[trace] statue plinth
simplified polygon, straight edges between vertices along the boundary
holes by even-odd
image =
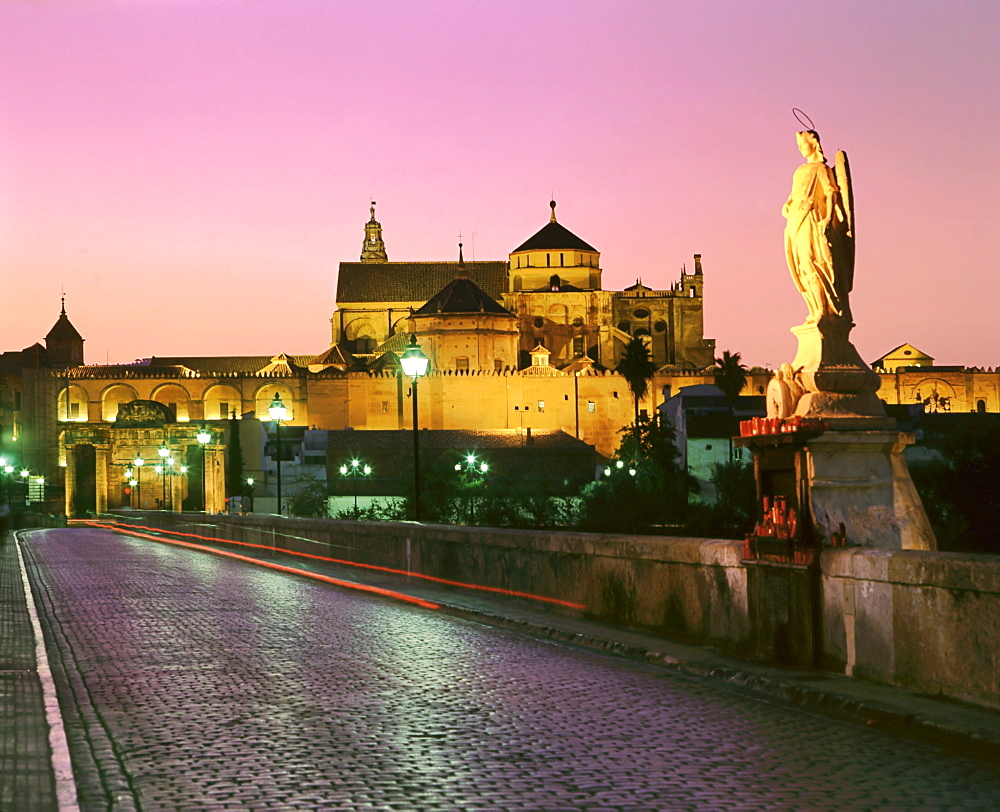
[[[880,378],[862,359],[848,337],[854,325],[849,321],[828,320],[813,324],[803,324],[790,329],[798,339],[798,350],[791,365],[797,382],[805,391],[795,406],[794,414],[813,417],[851,417],[886,418],[884,407],[876,394],[880,385]]]

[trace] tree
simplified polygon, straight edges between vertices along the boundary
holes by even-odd
[[[724,393],[730,405],[734,405],[745,385],[747,377],[747,367],[741,363],[741,353],[731,353],[726,349],[721,358],[715,358],[715,383]]]
[[[302,474],[298,477],[298,489],[287,500],[289,515],[304,517],[329,517],[327,484],[311,476]]]
[[[616,371],[624,377],[633,396],[635,413],[634,431],[637,445],[639,443],[640,403],[641,399],[645,397],[649,390],[649,384],[656,371],[656,364],[652,361],[648,347],[641,337],[635,336],[625,346]]]
[[[581,523],[583,529],[610,532],[645,532],[653,528],[679,524],[683,521],[688,509],[688,498],[694,486],[694,480],[678,463],[678,454],[673,427],[666,423],[643,421],[634,432],[629,426],[622,430],[623,439],[610,468],[611,473],[601,480],[585,487],[581,495],[584,502]],[[619,468],[616,463],[620,460],[624,464]]]
[[[992,415],[976,415],[945,434],[942,423],[925,427],[925,432],[931,436],[934,427],[942,434],[938,437],[925,439],[925,445],[936,450],[939,455],[927,461],[910,463],[910,472],[935,533],[939,551],[956,552],[1000,553],[1000,538],[997,534],[997,482],[1000,478],[1000,429]]]

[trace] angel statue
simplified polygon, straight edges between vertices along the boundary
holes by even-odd
[[[809,311],[806,325],[834,321],[852,323],[848,297],[853,285],[855,243],[853,201],[849,166],[846,154],[842,150],[837,152],[834,170],[827,165],[817,131],[809,129],[797,133],[797,143],[805,161],[794,173],[790,195],[781,212],[786,219],[785,236],[786,259],[795,285],[803,296]]]

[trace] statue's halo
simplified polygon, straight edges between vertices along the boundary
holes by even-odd
[[[809,116],[805,112],[798,108],[792,107],[792,113],[799,122],[801,124],[811,130],[815,131],[815,126]]]

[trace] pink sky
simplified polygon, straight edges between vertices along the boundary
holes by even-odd
[[[605,288],[620,289],[636,280],[666,288],[695,252],[704,255],[707,335],[754,365],[790,361],[796,346],[789,329],[806,315],[783,261],[781,208],[798,162],[793,105],[812,116],[830,158],[840,148],[850,155],[857,199],[858,263],[853,300],[855,345],[869,361],[908,340],[943,364],[1000,365],[999,273],[1000,165],[997,159],[1000,2],[814,2],[755,1],[337,2],[322,0],[109,0],[28,2],[4,0],[0,10],[0,349],[19,349],[42,339],[58,314],[61,286],[90,363],[123,362],[150,355],[318,353],[328,347],[338,262],[358,258],[370,197],[375,197],[391,260],[450,259],[462,232],[468,258],[501,259],[547,221],[549,197],[556,195],[560,222],[601,250]]]

